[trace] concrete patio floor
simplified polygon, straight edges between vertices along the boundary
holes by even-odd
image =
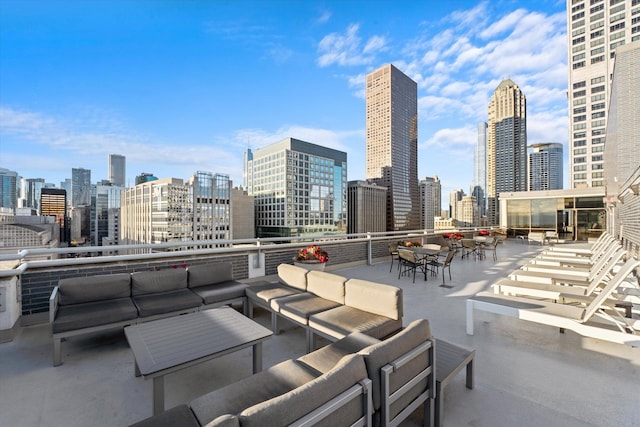
[[[482,290],[488,290],[491,283],[506,275],[541,250],[541,246],[509,240],[498,248],[498,261],[488,258],[481,260],[455,258],[451,268],[452,280],[446,277],[446,287],[442,287],[442,277],[429,277],[427,282],[417,275],[415,284],[407,277],[398,278],[397,270],[389,271],[389,259],[379,259],[372,267],[363,264],[331,270],[337,274],[401,286],[404,291],[404,325],[418,318],[428,318],[435,336],[476,350],[475,389],[465,389],[464,371],[445,390],[444,426],[640,426],[640,349],[584,338],[569,331],[562,335],[554,328],[485,313],[477,313],[474,337],[465,334],[465,299]],[[123,332],[116,331],[72,338],[63,343],[63,366],[52,367],[52,343],[47,324],[22,328],[14,342],[0,344],[0,426],[125,426],[150,416],[152,409],[152,381],[134,377],[134,362]],[[170,375],[165,380],[167,408],[189,401],[200,395],[250,375],[252,359],[250,348]],[[283,332],[263,344],[263,363],[265,368],[284,360],[305,354],[304,330],[282,321]],[[268,313],[256,309],[256,321],[268,327],[270,323]],[[419,425],[422,421],[420,413],[416,413],[402,425]]]

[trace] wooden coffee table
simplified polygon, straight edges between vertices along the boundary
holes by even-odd
[[[153,378],[153,415],[164,412],[164,375],[252,346],[253,350],[253,373],[259,372],[262,368],[262,342],[271,337],[273,332],[229,307],[224,307],[187,314],[129,326],[124,328],[126,337],[134,355],[136,376],[142,375],[145,379]]]

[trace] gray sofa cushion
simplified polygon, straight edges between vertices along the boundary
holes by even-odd
[[[318,375],[296,361],[287,360],[268,369],[199,397],[190,402],[190,406],[202,426],[220,416],[227,414],[236,415],[245,409],[256,404],[288,392],[314,379]]]
[[[347,355],[331,371],[287,393],[259,403],[242,411],[239,416],[242,427],[288,425],[301,418],[330,400],[360,381],[366,378],[367,374],[362,357],[358,355]],[[331,413],[328,418],[315,425],[322,426],[331,426],[350,425],[363,415],[361,404],[363,399],[357,399],[356,403]]]
[[[131,297],[131,277],[129,273],[118,273],[116,274],[99,275],[84,277],[78,277],[62,279],[58,282],[59,290],[59,304],[64,305],[84,303],[113,299]]]
[[[308,325],[319,332],[324,333],[337,339],[341,339],[352,332],[361,332],[376,338],[381,339],[386,337],[402,328],[402,320],[395,320],[387,317],[364,311],[348,306],[341,306],[310,316]]]
[[[213,304],[245,297],[245,291],[248,285],[246,284],[234,281],[228,281],[226,282],[218,283],[210,285],[191,288],[192,291],[202,298],[204,304]]]
[[[130,427],[200,427],[200,426],[191,410],[186,405],[182,404],[161,413],[155,416],[150,417],[131,425]]]
[[[340,304],[334,301],[322,298],[310,293],[301,293],[272,300],[270,305],[273,310],[303,325],[307,325],[309,316],[333,308],[340,306]]]
[[[63,306],[59,306],[56,315],[52,325],[52,333],[58,333],[124,321],[136,319],[138,315],[138,311],[131,299],[127,297],[87,303]]]
[[[354,332],[342,339],[325,346],[317,350],[296,359],[300,362],[317,371],[321,374],[325,373],[333,369],[342,358],[347,355],[356,353],[361,350],[371,345],[378,344],[380,340],[358,332]]]
[[[379,343],[361,350],[359,354],[363,355],[367,368],[368,376],[372,381],[374,410],[379,410],[381,399],[381,376],[380,371],[382,367],[391,362],[432,337],[428,320],[420,319],[411,323],[399,333]],[[389,392],[393,393],[401,386],[405,384],[418,373],[423,369],[419,366],[427,366],[431,361],[425,359],[426,356],[404,366],[396,372],[392,379]],[[395,412],[393,406],[391,412]]]
[[[229,261],[222,263],[212,263],[190,266],[188,269],[188,286],[192,288],[210,285],[223,282],[232,281],[233,277],[232,265]]]
[[[187,271],[181,268],[179,269],[169,269],[157,271],[153,271],[135,272],[131,274],[132,294],[133,296],[157,293],[187,288]]]
[[[134,296],[133,300],[138,310],[140,317],[145,317],[198,307],[202,305],[202,299],[197,295],[188,289],[181,289],[172,291]]]

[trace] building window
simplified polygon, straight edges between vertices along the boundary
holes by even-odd
[[[594,15],[591,15],[590,17],[590,21],[592,22],[603,18],[604,16],[604,11],[598,13]]]
[[[575,124],[573,125],[573,129],[576,130],[586,129],[586,123],[578,123],[580,124]]]
[[[593,155],[592,157],[592,161],[596,162],[597,161],[602,161],[603,159],[603,155],[599,154],[601,155]]]
[[[598,112],[592,113],[592,119],[595,119],[605,117],[605,112],[603,111]]]
[[[603,62],[605,57],[604,55],[600,55],[602,56],[595,57],[591,59],[591,64],[594,64],[599,62]]]
[[[577,14],[572,16],[572,21],[575,21],[584,17],[585,15],[585,13],[583,12],[581,12]]]
[[[591,91],[592,95],[594,93],[603,92],[605,90],[605,86],[603,85],[601,86],[593,87],[592,86]]]
[[[585,61],[580,61],[582,62],[574,63],[572,66],[573,69],[576,69],[581,68],[585,66]]]
[[[597,103],[599,104],[594,104],[591,106],[591,110],[593,111],[596,110],[600,110],[605,108],[605,103]]]
[[[579,82],[573,83],[573,89],[577,89],[581,88],[586,87],[586,81],[583,81]]]
[[[586,178],[586,173],[576,173],[578,174],[574,174],[574,179],[577,180],[585,180]]]
[[[592,144],[600,144],[604,143],[605,139],[604,137],[600,137],[596,138],[593,138],[592,140]]]
[[[579,133],[574,133],[573,136],[575,138],[586,138],[586,132],[577,132]]]
[[[586,171],[587,169],[586,165],[575,165],[573,169],[575,171],[573,172]]]
[[[591,151],[593,152],[591,153],[602,152],[604,151],[604,145],[595,145],[597,146],[593,146]]]
[[[594,120],[596,121],[592,121],[592,124],[591,122],[592,127],[596,127],[605,126],[606,124],[606,120]]]
[[[596,38],[604,35],[604,29],[600,29],[594,32],[590,33],[590,37],[591,39],[595,39]]]
[[[591,14],[595,13],[604,9],[604,4],[600,4],[596,6],[590,8],[590,12]]]
[[[574,159],[574,163],[586,163],[586,157],[578,157]]]
[[[586,119],[586,115],[582,115],[578,116],[575,116],[573,120],[574,123],[577,122],[585,121]]]
[[[592,187],[600,187],[604,186],[604,181],[600,180],[596,181],[592,181]]]
[[[577,38],[572,40],[572,45],[574,45],[574,46],[585,41],[585,37],[583,36]]]
[[[592,136],[603,135],[605,134],[605,130],[603,129],[595,129],[591,131]]]
[[[575,146],[573,147],[579,147],[586,146],[586,140],[576,140],[573,145]]]
[[[573,155],[581,155],[586,154],[587,150],[586,148],[581,148],[577,149],[574,149],[573,151]]]
[[[586,90],[579,90],[581,91],[577,91],[573,92],[573,97],[576,98],[581,96],[585,96],[586,94]]]
[[[595,102],[606,99],[605,98],[605,94],[604,93],[602,94],[595,95],[591,97],[591,102]]]
[[[599,164],[592,164],[592,168],[590,169],[595,170],[602,170],[604,165],[601,163]]]

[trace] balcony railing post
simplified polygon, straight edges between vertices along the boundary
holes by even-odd
[[[372,259],[372,244],[371,233],[369,232],[367,232],[367,237],[368,241],[367,246],[367,265],[371,265],[373,264]]]

